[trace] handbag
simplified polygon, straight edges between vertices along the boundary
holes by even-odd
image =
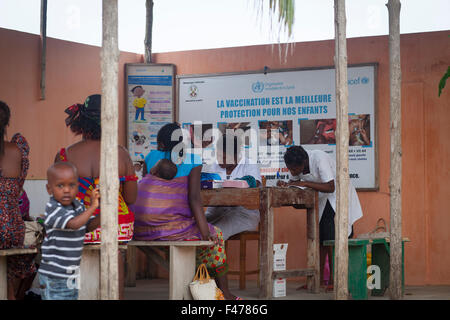
[[[383,218],[379,218],[377,222],[376,227],[371,232],[357,236],[358,239],[372,239],[385,238],[389,238],[390,236],[389,228],[387,227],[386,222]],[[381,231],[381,232],[378,231],[382,230]]]
[[[197,269],[195,276],[193,280],[189,285],[192,296],[194,300],[225,300],[222,291],[218,288],[214,279],[211,279],[208,272],[205,264],[201,264]]]
[[[42,225],[36,221],[24,221],[25,225],[24,247],[37,247],[43,242],[44,234]]]

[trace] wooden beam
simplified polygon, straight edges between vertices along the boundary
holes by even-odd
[[[118,0],[103,0],[102,7],[103,30],[101,56],[102,99],[101,104],[101,126],[102,130],[101,139],[100,178],[101,206],[101,237],[100,300],[117,300],[119,296],[118,255],[118,200],[119,188],[118,165],[118,63],[119,59],[118,40]]]
[[[316,270],[312,268],[307,268],[309,269],[296,269],[280,271],[274,271],[272,274],[272,279],[285,278],[290,278],[306,276],[314,276]]]
[[[400,50],[400,14],[401,4],[399,0],[389,0],[387,5],[389,14],[389,32],[390,98],[390,133],[391,141],[390,164],[390,242],[390,299],[401,299],[403,295],[402,288],[402,223],[401,200],[402,164],[401,123],[401,73]]]
[[[38,252],[37,248],[12,248],[10,249],[1,249],[0,252],[0,256],[23,255],[28,254],[34,254],[38,253]]]
[[[159,265],[168,271],[169,269],[169,262],[158,254],[153,247],[149,246],[139,246],[136,248],[138,248],[144,252],[151,260]]]
[[[153,15],[153,0],[146,0],[146,28],[144,44],[145,44],[145,63],[152,63],[152,37]]]
[[[47,38],[46,34],[47,26],[47,0],[41,0],[41,4],[40,27],[40,67],[41,71],[40,86],[40,99],[45,101],[45,91],[46,85],[45,81],[46,75],[46,42]]]
[[[345,0],[334,0],[335,16],[335,56],[336,78],[336,109],[337,114],[336,161],[336,206],[335,225],[336,249],[334,269],[335,300],[348,300],[348,215],[349,193],[349,179],[348,156],[349,140],[348,117],[348,99],[347,66],[346,27]]]
[[[273,252],[273,209],[271,203],[271,192],[270,188],[264,188],[262,192],[263,193],[260,199],[260,255],[261,259],[260,264],[260,276],[261,289],[259,294],[259,298],[264,299],[272,299],[272,292]]]
[[[319,193],[315,192],[314,203],[314,208],[307,208],[307,264],[308,268],[314,270],[314,274],[307,277],[307,287],[309,291],[315,293],[319,293],[320,281],[320,266],[319,229],[318,206],[318,194]]]

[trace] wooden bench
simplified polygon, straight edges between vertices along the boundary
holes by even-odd
[[[128,281],[125,282],[129,285],[136,277],[135,260],[135,248],[139,248],[145,252],[147,247],[169,247],[169,300],[192,300],[189,288],[189,283],[192,282],[196,269],[196,247],[203,246],[210,246],[214,243],[210,241],[128,241],[127,268],[127,273],[126,277]]]
[[[80,287],[78,300],[100,300],[100,252],[101,244],[87,244],[89,245],[84,245],[82,255],[80,266]],[[128,246],[124,245],[119,245],[119,250],[126,250]]]
[[[4,249],[0,250],[0,300],[7,300],[7,257],[10,256],[29,254],[38,254],[38,250],[35,248],[13,248],[9,249]]]

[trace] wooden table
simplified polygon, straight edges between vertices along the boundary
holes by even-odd
[[[260,212],[260,281],[261,285],[259,297],[263,299],[270,299],[272,296],[272,289],[273,279],[303,276],[307,276],[307,287],[310,292],[319,293],[319,272],[320,268],[319,261],[319,233],[318,210],[318,193],[309,189],[304,190],[297,188],[263,187],[261,188],[251,188],[245,189],[225,188],[201,190],[201,194],[204,206],[241,206],[251,209],[258,209]],[[274,232],[273,207],[294,206],[298,209],[306,209],[307,219],[307,268],[273,272],[273,236]]]

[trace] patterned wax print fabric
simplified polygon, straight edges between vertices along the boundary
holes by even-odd
[[[135,226],[134,239],[148,241],[170,241],[197,240],[201,239],[201,234],[193,214],[190,208],[188,196],[188,176],[179,177],[171,180],[167,180],[148,174],[138,183],[138,194],[136,202],[132,207],[135,214]],[[200,248],[197,255],[197,262],[206,264],[211,275],[221,275],[226,273],[228,269],[224,247],[224,243],[220,229],[208,224],[209,230],[211,234],[217,234],[220,241],[219,245],[215,246]]]
[[[128,181],[137,181],[137,175],[131,176],[121,176],[120,178],[121,186],[120,186],[118,202],[119,202],[118,217],[119,228],[118,229],[118,240],[122,242],[130,241],[133,237],[134,227],[134,213],[130,210],[122,196],[123,182]],[[83,177],[79,177],[79,191],[76,198],[84,204],[86,208],[89,208],[91,202],[90,197],[93,191],[98,184],[99,180],[98,178]],[[85,234],[85,243],[101,243],[101,231],[100,227],[93,231]],[[64,147],[59,154],[61,161],[68,161]],[[100,212],[99,208],[95,211],[94,216],[98,215]]]
[[[30,208],[30,204],[29,199],[25,190],[22,190],[22,191],[19,198],[19,209],[23,219],[25,221],[29,219],[30,219],[29,212]]]
[[[18,248],[22,248],[25,234],[25,225],[20,212],[19,203],[19,198],[29,166],[29,162],[28,158],[29,152],[29,146],[25,138],[18,133],[13,136],[11,142],[17,145],[22,154],[22,163],[20,176],[16,178],[3,177],[0,171],[0,249]],[[22,279],[30,276],[36,272],[34,261],[34,255],[19,255],[7,258],[7,275],[9,280],[16,278]]]

